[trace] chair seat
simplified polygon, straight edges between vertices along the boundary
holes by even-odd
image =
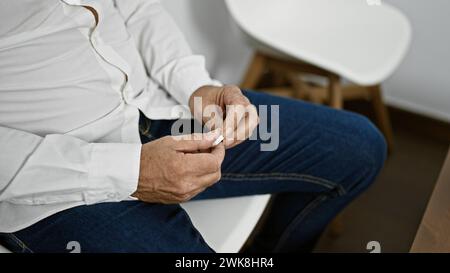
[[[385,3],[378,6],[369,5],[363,0],[283,0],[281,4],[280,0],[227,0],[227,4],[231,13],[235,20],[244,32],[263,47],[267,48],[333,72],[361,85],[374,85],[380,83],[393,73],[405,55],[409,46],[411,38],[411,28],[408,20],[402,13],[395,8]]]
[[[271,195],[244,197],[224,199],[190,202],[182,205],[189,215],[194,225],[203,236],[206,242],[218,253],[236,253],[243,245],[254,228],[265,208]]]
[[[10,251],[9,251],[1,245],[0,246],[0,253],[10,253]]]

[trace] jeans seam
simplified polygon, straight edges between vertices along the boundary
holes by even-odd
[[[286,180],[301,181],[314,184],[325,187],[328,189],[336,189],[339,196],[345,195],[347,192],[342,185],[323,178],[317,177],[310,175],[294,173],[263,173],[249,174],[227,173],[222,173],[222,180],[238,181],[245,180],[251,181],[260,180],[268,180],[272,179],[279,180]]]
[[[306,206],[288,225],[285,229],[285,230],[280,237],[280,238],[274,248],[274,252],[277,252],[281,246],[282,245],[287,241],[295,227],[299,225],[297,224],[304,219],[308,214],[320,204],[328,199],[328,198],[327,194],[323,194],[317,197]]]
[[[25,251],[27,251],[31,253],[33,253],[33,251],[21,240],[15,235],[12,233],[10,234],[9,234],[11,239],[16,243],[22,248],[22,254]]]

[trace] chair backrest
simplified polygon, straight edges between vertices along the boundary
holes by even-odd
[[[375,0],[231,0],[226,0],[227,5],[234,19],[244,32],[269,48],[274,48],[285,54],[302,60],[334,72],[363,85],[378,84],[392,74],[404,57],[409,47],[411,39],[411,27],[407,18],[397,9],[383,2],[379,5],[371,5]]]

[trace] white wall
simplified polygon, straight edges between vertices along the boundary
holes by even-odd
[[[399,107],[445,120],[450,121],[450,0],[385,0],[400,8],[411,20],[414,30],[414,36],[411,50],[404,62],[399,69],[385,84],[385,92],[388,103]],[[230,18],[223,0],[163,0],[164,4],[184,31],[195,52],[203,54],[207,57],[208,67],[215,78],[227,83],[238,83],[242,77],[251,56],[252,51],[243,41],[240,36],[239,31]]]
[[[450,121],[450,18],[449,14],[450,10],[450,1],[446,0],[388,0],[388,2],[398,7],[410,18],[413,28],[413,40],[411,49],[407,57],[396,73],[386,82],[385,86],[388,102],[414,111]]]

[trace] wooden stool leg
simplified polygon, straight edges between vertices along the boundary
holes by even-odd
[[[248,68],[245,76],[242,83],[241,84],[241,88],[244,89],[255,89],[260,81],[265,71],[267,63],[266,61],[266,57],[265,56],[258,52],[256,52]]]
[[[329,103],[332,108],[338,109],[342,109],[343,107],[343,97],[341,84],[340,79],[340,77],[335,75],[331,75],[329,78],[330,81],[329,86]]]
[[[301,73],[296,73],[290,72],[287,77],[289,81],[289,82],[292,86],[293,96],[293,98],[301,100],[305,100],[308,98],[307,89],[307,88],[303,82],[300,77]]]
[[[384,135],[388,144],[388,148],[390,152],[393,150],[394,144],[392,128],[390,121],[389,114],[386,106],[383,100],[381,86],[377,85],[375,86],[369,87],[369,93],[371,97],[371,100],[375,114],[377,124],[380,130]]]
[[[287,73],[284,71],[275,70],[270,72],[272,72],[272,85],[277,87],[281,86],[285,86],[289,83],[288,80],[288,73]]]

